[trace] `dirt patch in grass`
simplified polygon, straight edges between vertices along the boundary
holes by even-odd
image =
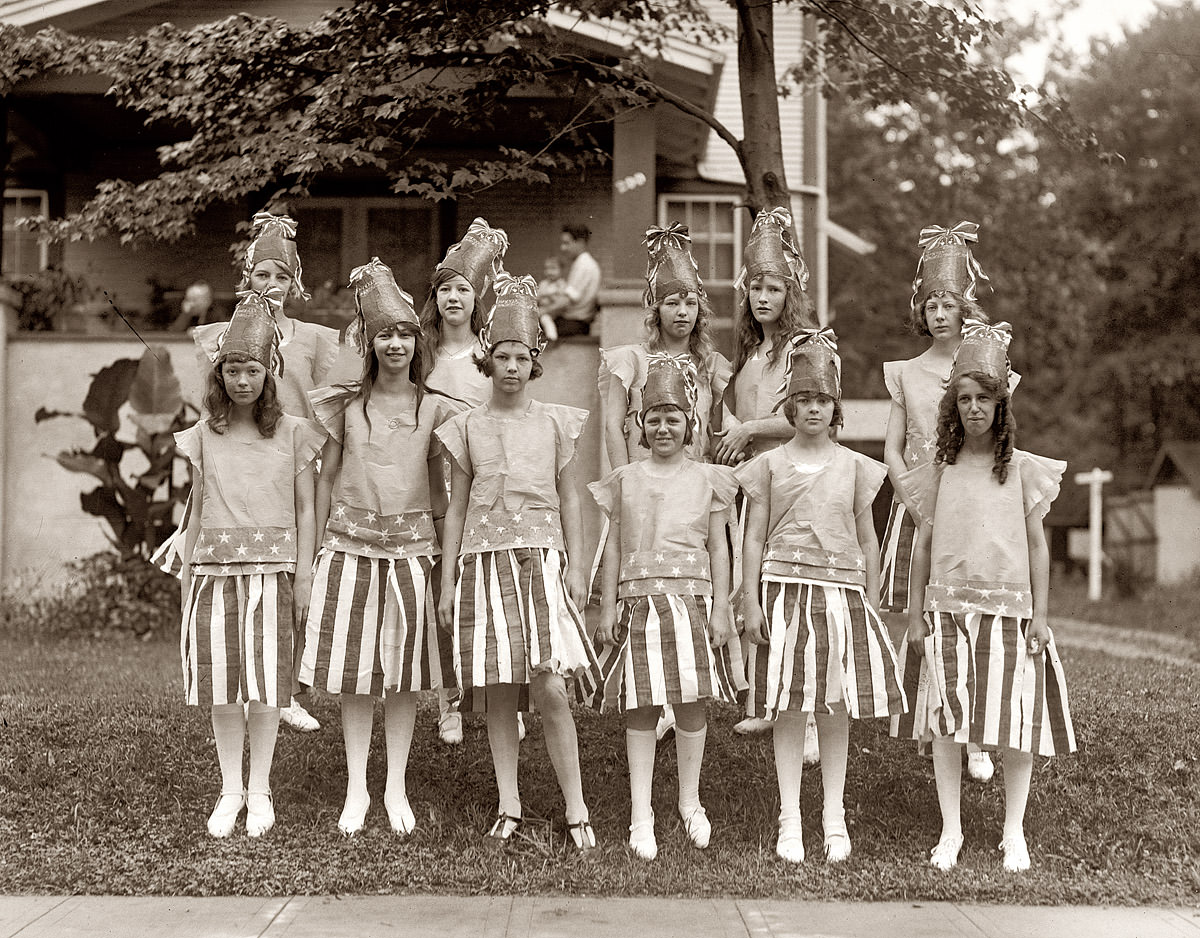
[[[675,748],[669,740],[660,746],[655,791],[660,858],[650,865],[634,859],[626,847],[629,802],[621,718],[577,712],[587,796],[602,849],[584,858],[564,852],[561,801],[535,716],[522,749],[522,792],[527,813],[551,820],[517,850],[492,850],[483,836],[496,802],[484,724],[469,719],[465,744],[452,749],[437,741],[431,702],[422,705],[407,778],[419,830],[405,842],[390,834],[382,808],[382,727],[377,725],[369,777],[375,801],[364,832],[347,841],[336,830],[345,781],[336,699],[318,695],[314,708],[325,729],[310,736],[281,731],[273,776],[279,822],[267,838],[212,841],[203,828],[219,785],[208,715],[181,703],[176,650],[168,643],[86,639],[38,641],[26,635],[0,632],[0,784],[6,804],[0,816],[0,888],[1,892],[218,895],[402,893],[718,896],[963,902],[1196,904],[1200,899],[1200,742],[1200,667],[1117,657],[1063,643],[1081,749],[1077,755],[1038,762],[1026,824],[1035,867],[1023,877],[1002,873],[997,848],[1003,815],[1002,778],[982,787],[964,782],[963,813],[966,841],[959,868],[947,875],[932,872],[926,859],[940,829],[931,766],[874,721],[854,724],[846,804],[855,853],[846,865],[832,869],[821,860],[820,771],[805,774],[803,804],[809,862],[796,869],[773,856],[778,799],[769,737],[741,738],[732,733],[733,709],[713,708],[702,794],[714,827],[713,846],[703,853],[690,848],[675,815]]]

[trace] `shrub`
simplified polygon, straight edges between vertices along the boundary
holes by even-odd
[[[8,590],[0,598],[0,619],[6,629],[49,635],[127,635],[145,640],[176,636],[180,618],[180,589],[178,580],[162,572],[138,556],[123,557],[115,552],[107,551],[71,563],[66,583],[52,593],[28,595]]]

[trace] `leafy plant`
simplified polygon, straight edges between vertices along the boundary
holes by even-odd
[[[35,422],[60,417],[85,418],[95,430],[96,442],[90,450],[77,449],[60,452],[54,459],[66,469],[95,476],[102,484],[80,496],[82,510],[106,520],[112,529],[111,541],[125,559],[137,555],[147,560],[174,529],[172,511],[183,499],[186,486],[175,486],[173,472],[176,451],[173,434],[193,424],[199,413],[183,400],[180,385],[165,347],[149,347],[140,360],[119,359],[95,374],[79,413],[38,409]],[[120,411],[126,404],[136,431],[134,442],[117,439],[121,426]],[[122,462],[132,450],[146,461],[146,467],[128,478],[122,470]]]
[[[57,267],[51,267],[30,276],[17,278],[4,278],[6,282],[22,296],[22,302],[18,312],[18,322],[20,329],[28,331],[52,331],[61,313],[75,305],[95,299],[98,291],[84,277],[71,275]]]

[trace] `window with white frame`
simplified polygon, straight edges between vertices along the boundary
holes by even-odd
[[[702,279],[707,289],[720,288],[731,289],[741,265],[743,240],[742,231],[743,213],[739,210],[740,201],[737,196],[709,194],[667,194],[659,197],[659,219],[662,226],[677,221],[688,226],[692,242],[692,250]]]
[[[0,270],[4,276],[17,278],[31,276],[48,267],[48,246],[43,240],[17,224],[20,219],[48,214],[48,193],[44,190],[5,188],[4,195],[2,240],[3,252]]]

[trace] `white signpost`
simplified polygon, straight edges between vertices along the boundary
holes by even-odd
[[[1109,471],[1094,468],[1090,471],[1075,474],[1074,479],[1076,484],[1089,486],[1088,595],[1089,600],[1096,601],[1101,600],[1102,546],[1103,514],[1102,507],[1102,488],[1104,484],[1113,480],[1113,474]]]

